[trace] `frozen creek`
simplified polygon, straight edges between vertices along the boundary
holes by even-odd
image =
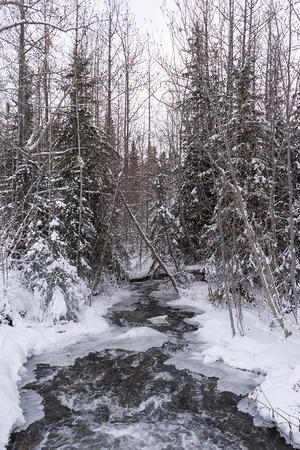
[[[89,337],[72,348],[66,348],[65,354],[52,354],[31,358],[28,363],[28,379],[22,382],[22,404],[27,422],[26,426],[12,434],[8,449],[154,449],[160,450],[191,449],[291,449],[273,428],[254,427],[252,416],[238,410],[237,405],[242,397],[225,390],[221,392],[218,388],[218,379],[213,376],[213,367],[208,373],[201,369],[189,370],[180,365],[189,349],[188,333],[197,328],[188,321],[195,315],[192,311],[172,308],[166,304],[170,296],[160,296],[159,301],[150,294],[157,288],[158,283],[143,283],[134,285],[132,302],[117,305],[110,310],[109,317],[114,327],[109,335],[96,338]],[[250,389],[252,381],[247,380]]]

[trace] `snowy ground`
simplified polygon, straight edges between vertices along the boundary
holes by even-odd
[[[254,383],[256,387],[249,395],[248,402],[241,401],[240,408],[254,414],[253,408],[258,411],[265,424],[275,423],[279,430],[294,447],[300,448],[300,329],[290,322],[289,327],[294,332],[290,337],[284,338],[281,330],[274,323],[263,308],[250,306],[245,309],[244,316],[246,336],[242,337],[238,335],[232,337],[227,311],[213,307],[208,300],[208,284],[203,282],[196,282],[187,290],[183,291],[180,299],[169,302],[172,306],[188,308],[199,313],[190,321],[195,324],[199,324],[199,330],[189,333],[190,345],[190,350],[177,355],[168,362],[174,364],[179,368],[188,368],[206,375],[220,377],[219,386],[220,390],[229,390],[233,392],[243,394]],[[234,372],[227,372],[219,361],[222,361],[231,368],[240,369],[238,376],[233,376]],[[259,423],[256,418],[255,424]]]
[[[130,262],[130,266],[127,274],[129,278],[130,279],[137,278],[141,278],[147,276],[151,267],[153,260],[151,254],[146,253],[148,254],[142,255],[143,256],[141,258],[140,255],[136,254],[132,256]]]

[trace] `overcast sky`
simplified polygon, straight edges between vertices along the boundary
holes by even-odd
[[[160,7],[164,1],[161,0],[129,0],[129,3],[133,11],[136,15],[137,21],[140,26],[151,21],[152,21],[163,26],[163,16]]]
[[[174,0],[128,0],[129,5],[132,11],[135,15],[137,24],[141,32],[147,31],[148,30],[156,39],[163,40],[161,43],[166,49],[170,47],[170,43],[168,30],[165,17],[161,8],[166,6],[169,8],[174,7]]]

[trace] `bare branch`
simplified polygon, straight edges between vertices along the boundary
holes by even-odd
[[[67,28],[63,28],[55,24],[43,21],[22,20],[22,21],[15,22],[7,25],[0,28],[0,33],[4,31],[6,31],[10,29],[15,28],[22,25],[42,25],[51,27],[65,33],[71,31],[82,28],[84,28],[84,26],[75,27]]]

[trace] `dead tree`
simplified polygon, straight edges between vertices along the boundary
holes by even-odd
[[[155,249],[152,244],[146,236],[134,215],[125,199],[124,195],[120,191],[120,196],[127,212],[134,224],[138,232],[148,248],[151,252],[153,258],[159,265],[163,270],[169,278],[177,294],[179,294],[179,290],[176,282],[174,278],[167,268]]]

